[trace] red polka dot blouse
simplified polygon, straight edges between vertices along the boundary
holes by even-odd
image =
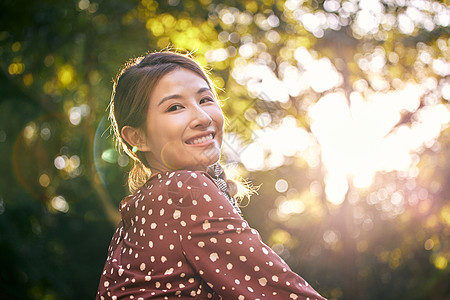
[[[302,278],[293,272],[281,258],[262,242],[257,231],[249,227],[248,223],[243,220],[207,173],[199,171],[176,171],[152,176],[149,181],[132,195],[125,198],[120,204],[121,220],[111,242],[98,290],[96,299],[133,299],[137,300],[152,299],[277,299],[324,299]]]

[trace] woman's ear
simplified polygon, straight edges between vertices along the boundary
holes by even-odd
[[[138,151],[144,152],[151,151],[151,150],[147,142],[147,138],[144,132],[140,129],[135,128],[130,126],[124,126],[121,130],[121,135],[124,140],[132,147],[136,146],[138,149]]]

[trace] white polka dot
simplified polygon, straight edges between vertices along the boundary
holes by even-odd
[[[169,275],[173,273],[174,269],[172,268],[170,268],[166,270],[164,274],[165,275]]]
[[[274,282],[278,282],[279,279],[278,276],[274,275],[273,274],[272,279]]]
[[[225,242],[226,240],[226,243],[232,243],[232,239],[228,238],[226,238]]]
[[[230,263],[227,264],[227,269],[230,270],[233,268],[233,265]]]
[[[161,208],[160,212],[160,216],[163,216],[164,214],[164,210],[165,212],[164,208]]]
[[[240,283],[241,282],[237,279],[235,279],[235,283],[239,285]]]
[[[211,261],[215,262],[218,258],[219,258],[217,253],[211,253],[209,257]]]
[[[213,237],[209,239],[211,240],[210,241],[213,243],[217,243],[217,239]]]
[[[197,216],[195,215],[191,215],[191,218],[194,222],[197,218]]]
[[[209,220],[205,220],[205,221],[202,226],[203,226],[203,230],[207,230],[210,229],[211,226],[209,222],[207,221]]]
[[[151,280],[151,276],[147,275],[145,277],[145,281],[150,281]]]
[[[203,241],[199,241],[201,242],[198,242],[198,246],[201,248],[202,248],[206,245],[205,244]]]
[[[197,178],[197,174],[195,173],[191,173],[191,175],[193,178]]]
[[[247,260],[246,256],[240,256],[240,260],[243,262],[247,261]]]
[[[173,214],[173,218],[175,219],[179,219],[181,216],[181,211],[179,210],[175,210]]]
[[[293,300],[298,299],[298,296],[292,293],[290,295],[290,299],[295,299]]]
[[[208,202],[212,201],[211,200],[211,197],[208,195],[206,194],[202,197]]]
[[[141,271],[144,271],[146,267],[145,263],[141,263],[140,268]]]
[[[124,271],[124,269],[123,268],[119,268],[118,271],[119,276],[123,276],[122,275]]]
[[[163,263],[167,261],[167,258],[164,256],[161,257],[161,262],[163,262]]]
[[[267,282],[267,279],[263,277],[261,278],[259,278],[258,281],[261,286],[266,286]]]
[[[151,229],[155,229],[157,226],[157,224],[156,223],[152,223],[150,227]]]
[[[178,187],[181,188],[183,184],[180,180],[177,184]]]

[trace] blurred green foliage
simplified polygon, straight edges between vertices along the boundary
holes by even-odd
[[[431,86],[432,96],[425,95],[415,109],[403,112],[400,120],[391,130],[413,125],[429,105],[443,104],[448,111],[450,94],[450,39],[448,1],[295,1],[291,0],[237,1],[195,0],[141,1],[67,0],[15,1],[1,0],[0,5],[0,160],[2,178],[0,184],[0,299],[94,299],[107,248],[118,218],[118,202],[127,194],[126,173],[131,162],[116,151],[107,126],[106,113],[114,77],[118,69],[128,58],[168,47],[191,51],[202,64],[212,69],[211,75],[218,88],[230,129],[238,134],[240,141],[251,141],[266,124],[256,117],[264,115],[273,125],[290,115],[308,134],[312,133],[308,110],[330,92],[341,92],[348,96],[355,92],[365,97],[377,92],[393,91],[410,82]],[[444,126],[437,139],[415,151],[415,175],[394,171],[379,172],[370,187],[361,190],[350,183],[344,200],[336,205],[327,200],[324,177],[326,172],[317,143],[311,155],[316,164],[296,154],[284,155],[281,165],[248,171],[241,163],[237,170],[261,189],[242,210],[249,223],[259,230],[264,240],[328,299],[447,299],[450,295],[450,246],[448,238],[450,234],[450,131]],[[298,49],[308,51],[314,59],[326,58],[339,74],[337,83],[326,88],[309,86],[284,94],[285,99],[273,99],[274,94],[260,89],[261,81],[243,76],[242,69],[253,64],[265,65],[276,78],[282,78],[289,67],[302,68]],[[223,155],[229,162],[234,154],[229,152]],[[241,150],[233,148],[236,156]]]

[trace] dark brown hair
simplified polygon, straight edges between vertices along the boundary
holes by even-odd
[[[189,70],[197,74],[205,80],[217,99],[217,95],[210,79],[201,66],[187,54],[183,54],[170,51],[163,51],[148,54],[137,58],[132,59],[123,66],[119,72],[113,86],[113,91],[110,104],[110,112],[109,116],[119,149],[123,149],[134,161],[134,165],[129,174],[128,183],[130,190],[133,191],[143,185],[149,178],[151,174],[149,165],[143,153],[139,151],[135,153],[132,150],[132,145],[128,144],[121,136],[121,129],[125,126],[130,126],[136,128],[143,126],[145,122],[149,104],[150,96],[155,86],[162,77],[175,70],[181,68]]]

